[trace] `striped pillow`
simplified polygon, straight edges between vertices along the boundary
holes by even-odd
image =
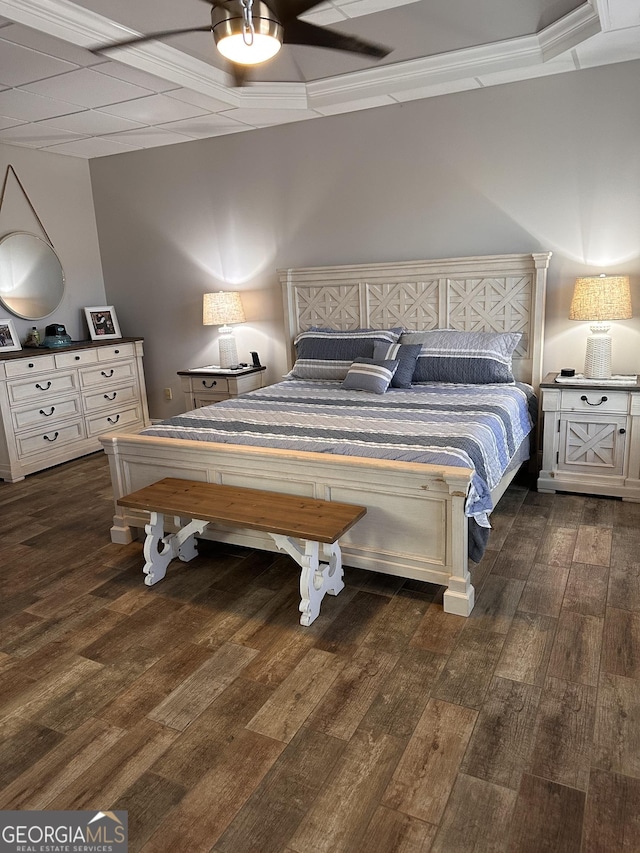
[[[403,345],[397,343],[395,344],[376,344],[373,356],[375,360],[388,359],[397,359],[399,363],[396,371],[391,382],[391,387],[408,388],[411,386],[417,360],[422,348],[420,343]]]
[[[403,333],[400,344],[422,343],[421,352],[417,360],[413,379],[413,383],[443,382],[447,383],[474,384],[513,383],[512,356],[521,337],[521,333],[472,332],[434,329],[429,331]]]
[[[382,330],[367,329],[345,330],[338,330],[315,327],[298,335],[294,343],[296,348],[296,361],[287,378],[344,380],[354,360],[361,357],[372,358],[375,344],[382,343],[389,345],[397,342],[402,332],[401,328]]]
[[[378,361],[371,358],[360,358],[355,360],[349,369],[346,377],[341,386],[348,390],[365,391],[377,394],[385,394],[398,367],[398,360],[382,360]]]

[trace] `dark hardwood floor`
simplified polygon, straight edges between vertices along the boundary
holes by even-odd
[[[113,509],[106,460],[101,453],[0,487],[0,809],[128,809],[131,851],[245,853],[499,853],[607,853],[640,851],[640,505],[573,495],[544,495],[513,485],[495,510],[489,551],[473,571],[478,603],[469,619],[443,613],[441,588],[346,568],[344,592],[325,599],[319,619],[308,629],[298,625],[298,568],[288,556],[206,544],[195,562],[172,564],[164,581],[149,589],[143,583],[141,542],[119,547],[108,539]]]

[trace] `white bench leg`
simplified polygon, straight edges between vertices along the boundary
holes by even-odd
[[[341,554],[338,542],[331,544],[322,544],[322,554],[329,562],[319,562],[320,542],[308,540],[301,540],[301,544],[289,537],[279,534],[270,534],[279,549],[286,551],[301,566],[300,587],[301,601],[299,607],[301,614],[300,623],[304,626],[309,626],[319,615],[321,603],[326,593],[337,595],[344,587]]]
[[[164,535],[164,514],[153,511],[150,514],[150,521],[145,527],[146,536],[143,552],[146,561],[143,570],[145,576],[145,584],[150,586],[164,578],[169,563],[176,557],[185,562],[192,560],[197,554],[197,544],[195,538],[195,533],[202,533],[209,523],[195,518],[182,528],[182,519],[174,516],[174,524],[180,528],[176,533]]]

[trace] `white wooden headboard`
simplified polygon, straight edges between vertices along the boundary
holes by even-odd
[[[551,252],[540,253],[499,255],[403,262],[287,269],[278,271],[283,290],[286,330],[291,342],[299,332],[314,325],[341,329],[402,327],[417,331],[435,328],[446,328],[469,331],[522,332],[522,338],[513,360],[514,376],[537,387],[541,381],[546,279]],[[294,354],[292,348],[289,355],[290,365]]]

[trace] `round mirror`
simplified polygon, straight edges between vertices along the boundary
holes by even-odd
[[[65,285],[64,274],[60,261],[51,245],[37,236],[22,232],[13,232],[0,240],[0,301],[9,311],[23,319],[35,320],[47,317],[57,308],[63,298]]]

